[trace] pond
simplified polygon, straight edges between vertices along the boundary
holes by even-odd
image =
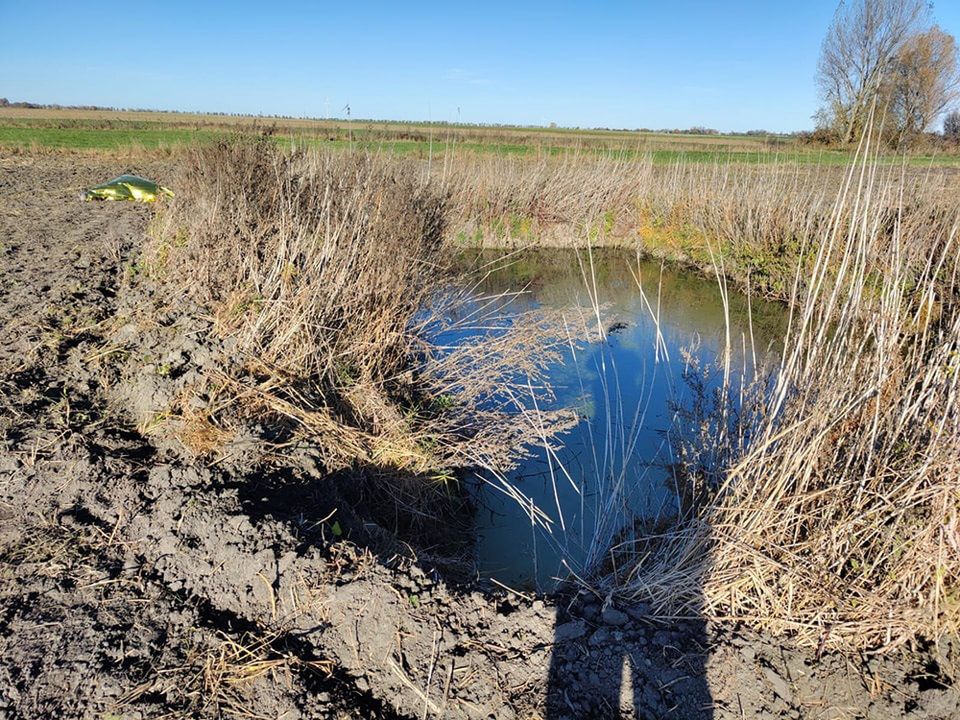
[[[638,259],[632,251],[609,249],[593,250],[592,257],[570,250],[544,249],[511,254],[484,250],[459,257],[463,269],[484,267],[480,280],[472,290],[478,300],[502,295],[497,312],[510,316],[541,307],[595,318],[592,294],[600,305],[607,337],[570,351],[547,371],[555,396],[552,406],[575,408],[581,421],[560,439],[554,455],[539,447],[507,479],[552,519],[552,532],[533,527],[529,513],[491,484],[479,481],[476,490],[476,562],[480,576],[494,579],[513,588],[547,590],[570,569],[580,572],[603,553],[630,518],[667,519],[677,512],[677,494],[672,488],[672,450],[667,433],[675,422],[676,406],[692,399],[683,373],[692,360],[704,368],[714,367],[726,342],[725,316],[719,282]],[[784,307],[728,290],[732,366],[741,373],[775,354],[786,323]],[[704,375],[708,392],[722,383],[721,370]]]

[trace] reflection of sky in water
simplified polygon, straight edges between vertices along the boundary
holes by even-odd
[[[512,500],[486,485],[479,490],[478,531],[478,562],[482,576],[491,576],[514,587],[545,586],[561,572],[559,558],[562,554],[581,564],[588,555],[598,516],[612,519],[601,535],[608,543],[630,515],[669,516],[676,509],[668,466],[672,460],[666,434],[672,420],[671,405],[686,394],[681,350],[686,348],[705,365],[715,360],[724,341],[724,315],[717,282],[667,270],[654,263],[639,262],[632,253],[608,250],[594,253],[594,276],[605,323],[623,322],[627,326],[609,335],[607,343],[593,343],[566,355],[565,362],[551,369],[548,377],[562,407],[576,407],[584,419],[564,437],[556,460],[539,449],[509,479],[555,521],[552,538],[532,529],[529,516]],[[491,272],[475,289],[479,296],[527,289],[503,305],[502,310],[507,316],[542,306],[568,311],[572,325],[596,322],[576,254],[571,251],[541,250],[510,257],[511,264]],[[757,357],[761,357],[783,330],[782,308],[753,299],[751,308]],[[746,347],[749,362],[751,345],[746,297],[730,292],[731,340],[734,347]],[[638,273],[654,313],[659,305],[662,343],[658,354],[655,324],[633,277]],[[498,255],[486,253],[465,259],[466,267],[493,262]],[[619,507],[598,508],[618,497],[623,499]],[[616,484],[623,484],[624,493],[610,492]],[[734,359],[742,367],[744,353]]]

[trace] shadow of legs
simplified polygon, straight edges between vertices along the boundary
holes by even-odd
[[[705,624],[701,621],[685,621],[669,627],[654,627],[648,620],[643,606],[603,609],[593,596],[580,595],[567,609],[558,610],[547,687],[547,719],[552,720],[574,720],[580,718],[688,718],[708,720],[713,717],[711,696],[705,673],[706,649]]]

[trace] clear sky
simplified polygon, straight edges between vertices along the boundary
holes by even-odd
[[[97,3],[0,0],[0,96],[33,102],[341,118],[348,103],[354,118],[431,120],[596,127],[659,128],[704,125],[723,131],[757,129],[784,131],[809,128],[817,103],[814,75],[820,43],[836,7],[835,0],[771,0],[600,2],[399,2],[378,4],[341,0],[335,3],[178,0]],[[960,36],[960,0],[938,0],[933,13],[944,30]]]

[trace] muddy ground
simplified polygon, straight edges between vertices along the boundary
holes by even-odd
[[[644,607],[611,607],[586,594],[532,599],[453,574],[439,553],[407,544],[348,491],[356,477],[324,477],[306,447],[268,458],[255,454],[250,437],[231,437],[216,458],[197,458],[162,432],[164,410],[179,389],[203,373],[212,342],[205,322],[152,295],[137,256],[152,210],[142,205],[80,202],[80,190],[126,171],[169,181],[172,166],[62,157],[0,156],[0,718],[120,718],[193,717],[299,718],[350,717],[393,718],[768,718],[960,718],[960,696],[952,683],[959,646],[918,644],[879,656],[847,656],[790,646],[790,642],[699,619],[656,624]]]

